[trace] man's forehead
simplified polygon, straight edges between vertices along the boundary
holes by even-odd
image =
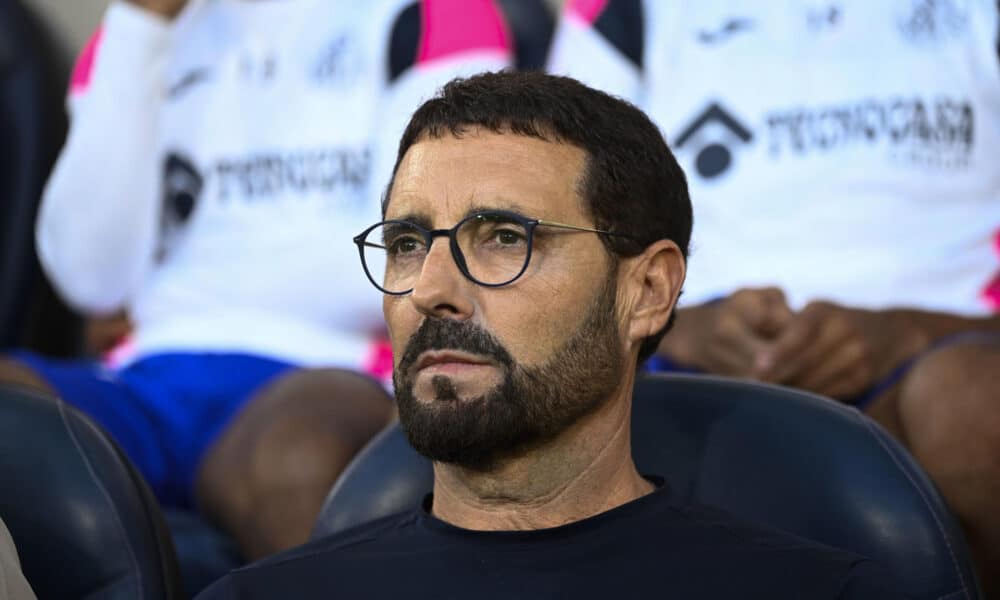
[[[455,221],[469,214],[483,210],[506,210],[543,218],[566,217],[565,212],[580,208],[577,196],[577,183],[585,161],[583,151],[573,146],[520,135],[487,132],[474,130],[458,136],[424,137],[408,149],[397,171],[386,207],[386,219],[418,218],[425,221]]]

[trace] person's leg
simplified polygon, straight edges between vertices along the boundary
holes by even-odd
[[[28,351],[16,351],[0,359],[0,383],[20,385],[54,395],[90,418],[117,442],[142,475],[154,493],[159,496],[166,480],[167,466],[156,433],[159,429],[145,409],[141,398],[118,378],[118,373],[105,369],[98,364],[89,361],[46,358]]]
[[[962,524],[977,563],[978,571],[987,597],[1000,597],[1000,514],[997,510],[997,500],[1000,496],[1000,341],[995,337],[970,338],[933,350],[918,360],[898,385],[868,408],[868,413],[905,444],[931,477]]]
[[[346,370],[324,369],[291,371],[277,378],[254,395],[207,451],[196,474],[195,496],[200,508],[235,538],[248,559],[256,559],[305,542],[327,494],[338,476],[354,455],[373,436],[390,422],[394,415],[394,403],[382,387],[367,377]]]

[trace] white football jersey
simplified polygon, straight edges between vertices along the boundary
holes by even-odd
[[[659,125],[688,176],[696,220],[684,301],[698,303],[746,286],[780,285],[796,308],[815,298],[868,308],[911,307],[973,315],[1000,310],[1000,100],[1000,62],[998,58],[998,6],[996,0],[840,0],[835,2],[739,0],[682,2],[627,0],[570,0],[554,41],[550,68],[636,102]]]
[[[380,198],[396,154],[399,137],[413,110],[452,77],[509,66],[512,46],[498,11],[488,0],[380,0],[368,2],[330,2],[326,0],[192,0],[171,24],[125,2],[114,3],[77,67],[69,98],[72,120],[68,140],[46,190],[38,224],[38,251],[52,280],[71,303],[91,313],[128,307],[135,324],[134,357],[162,352],[241,352],[259,354],[302,364],[359,367],[374,359],[371,342],[382,332],[381,295],[366,279],[352,237],[380,219]]]

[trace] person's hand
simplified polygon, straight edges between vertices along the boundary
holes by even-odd
[[[122,311],[112,315],[104,316],[97,316],[86,319],[85,324],[85,345],[88,353],[95,356],[100,356],[112,349],[127,336],[131,333],[133,326],[126,313]]]
[[[679,311],[675,327],[664,339],[659,349],[676,361],[712,373],[745,377],[752,376],[760,367],[760,362],[768,353],[774,338],[783,330],[792,317],[783,293],[777,288],[741,289],[719,301]]]
[[[178,15],[188,2],[188,0],[126,0],[130,3],[150,11],[166,19],[172,19]]]
[[[886,313],[848,308],[827,302],[813,302],[794,315],[775,339],[773,345],[765,350],[752,377],[765,381],[801,388],[841,400],[853,398],[870,388],[878,379],[885,376],[897,364],[915,351],[921,343],[916,332],[907,329]]]

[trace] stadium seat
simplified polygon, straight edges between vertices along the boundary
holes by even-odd
[[[0,306],[0,347],[25,346],[50,354],[71,355],[81,348],[82,333],[80,320],[61,302],[43,276],[34,248],[34,224],[43,187],[62,144],[66,128],[66,118],[63,101],[68,72],[68,57],[63,56],[41,21],[19,0],[0,0],[0,154]]]
[[[642,376],[636,387],[632,425],[634,456],[640,472],[665,476],[680,501],[716,506],[734,514],[878,560],[896,575],[913,598],[978,600],[980,592],[966,545],[959,527],[930,481],[905,450],[869,419],[856,410],[818,396],[786,388],[718,377],[658,374]],[[341,531],[364,522],[415,506],[432,487],[431,464],[411,448],[396,424],[381,433],[356,457],[329,494],[313,533],[314,538]]]
[[[0,513],[17,545],[23,572],[39,598],[86,598],[90,600],[178,600],[186,597],[177,568],[173,546],[157,504],[144,482],[116,445],[86,417],[54,397],[11,386],[0,386]]]

